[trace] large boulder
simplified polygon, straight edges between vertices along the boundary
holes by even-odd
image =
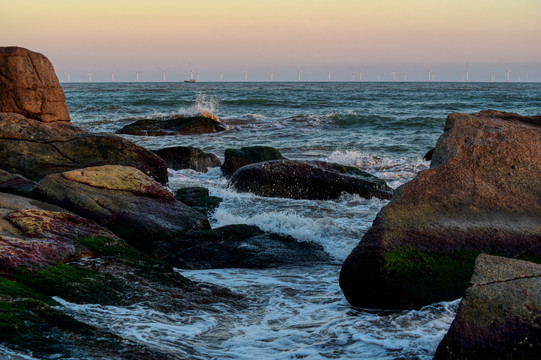
[[[136,167],[164,184],[168,181],[166,163],[155,154],[127,140],[117,136],[104,134],[98,135],[85,132],[67,122],[54,122],[46,123],[16,114],[10,113],[0,113],[0,168],[9,172],[20,174],[32,180],[39,180],[49,174],[86,167],[108,164],[117,164]]]
[[[99,224],[108,228],[134,246],[143,249],[152,241],[168,239],[187,230],[201,230],[210,228],[207,218],[202,214],[175,199],[173,195],[161,185],[135,168],[115,165],[104,165],[106,166],[88,168],[50,175],[43,179],[33,191],[36,197],[63,207],[75,213],[95,221]]]
[[[70,118],[63,90],[60,85],[51,63],[44,55],[19,47],[0,47],[0,112],[18,113],[26,117],[46,122],[64,121],[69,122]]]
[[[285,159],[280,152],[280,151],[274,148],[265,146],[254,146],[250,147],[244,147],[240,149],[226,149],[224,155],[224,162],[221,167],[223,173],[228,179],[232,176],[234,172],[243,166],[260,162]]]
[[[541,129],[538,118],[494,111],[484,111],[474,114],[452,114],[448,116],[443,134],[437,142],[430,169],[420,172],[416,178],[396,190],[391,202],[380,211],[371,228],[344,262],[340,276],[340,285],[348,301],[355,306],[379,308],[402,308],[417,307],[434,302],[459,298],[463,295],[472,272],[475,259],[480,252],[516,257],[541,255],[541,145]]]
[[[166,120],[145,119],[141,119],[127,125],[115,132],[118,134],[124,134],[144,136],[155,136],[178,135],[212,133],[224,131],[225,127],[214,117],[199,115],[201,116],[184,116],[180,115]]]
[[[474,272],[464,297],[461,302],[456,316],[449,330],[436,351],[435,359],[537,359],[541,353],[541,266],[530,262],[480,254],[476,261]]]
[[[199,148],[180,146],[165,148],[153,151],[153,152],[165,161],[168,168],[175,170],[186,169],[192,169],[199,172],[207,172],[209,168],[219,167],[221,163],[218,157],[213,154],[204,152]]]
[[[106,237],[112,239],[118,239],[113,233],[91,221],[76,215],[56,206],[27,198],[5,193],[0,195],[0,272],[10,272],[22,267],[37,266],[41,267],[55,263],[90,255],[89,251],[78,244],[77,239],[87,236],[100,237]]]
[[[283,236],[276,234],[264,232],[255,226],[243,225],[228,225],[217,229],[187,232],[172,240],[153,243],[152,256],[168,263],[177,268],[192,269],[221,268],[267,268],[288,265],[302,265],[329,262],[329,257],[320,245],[312,242],[300,242],[289,236]]]
[[[344,192],[359,195],[366,198],[376,197],[382,199],[390,199],[393,190],[382,180],[356,168],[345,167],[341,165],[323,162],[307,162],[288,160],[275,160],[243,166],[234,173],[230,181],[231,186],[241,192],[250,192],[260,196],[273,197],[280,197],[298,199],[336,199]]]

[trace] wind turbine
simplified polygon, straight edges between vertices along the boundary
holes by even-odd
[[[377,76],[377,80],[379,83],[380,79],[380,74],[378,71]]]
[[[248,78],[247,75],[247,71],[244,71],[244,80],[246,83]]]
[[[404,82],[407,82],[407,72],[404,72],[404,76],[403,74],[404,78]]]
[[[115,80],[115,72],[113,72],[115,71],[111,72],[111,82],[113,82],[114,84]]]
[[[509,68],[507,68],[506,71],[506,81],[509,82],[510,72]]]
[[[302,70],[299,70],[298,73],[298,80],[300,83],[301,79]]]
[[[328,80],[330,83],[331,79],[331,71],[328,71]]]
[[[274,80],[274,73],[272,70],[270,73],[270,81],[273,82]]]
[[[139,71],[137,71],[136,74],[136,82],[139,82]]]
[[[393,69],[392,73],[393,77],[393,82],[397,81],[396,80],[396,72],[394,68]]]
[[[71,81],[70,73],[68,71],[67,76],[67,80],[69,84]]]
[[[430,83],[431,79],[431,73],[432,75],[430,67],[428,67],[428,80]]]
[[[223,81],[223,72],[221,72],[220,75],[220,81]]]
[[[359,81],[362,82],[362,70],[359,70]]]
[[[162,73],[162,82],[165,82],[166,80],[166,70],[164,70],[160,68],[160,69]]]
[[[88,82],[90,82],[91,84],[92,80],[92,73],[91,70],[88,74]]]

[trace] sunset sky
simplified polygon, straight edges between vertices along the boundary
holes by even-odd
[[[138,70],[142,81],[160,81],[164,69],[169,81],[180,81],[189,76],[190,69],[200,73],[200,80],[216,81],[223,72],[224,80],[235,81],[242,80],[246,70],[250,80],[268,80],[270,71],[274,71],[274,80],[296,80],[301,70],[303,80],[326,80],[330,70],[333,80],[359,80],[359,70],[363,69],[363,80],[375,80],[378,72],[382,80],[392,80],[393,67],[398,81],[406,71],[408,80],[426,80],[428,66],[434,71],[438,80],[460,80],[462,72],[468,69],[471,81],[489,81],[493,71],[499,81],[504,80],[506,67],[511,68],[511,80],[524,79],[528,72],[529,81],[541,81],[541,0],[535,0],[301,0],[208,0],[186,1],[163,0],[145,1],[137,0],[123,1],[24,0],[20,1],[2,1],[0,31],[3,46],[18,45],[43,53],[52,61],[61,81],[66,81],[68,71],[72,81],[86,81],[91,70],[95,81],[110,81],[113,70],[118,81],[133,81]]]

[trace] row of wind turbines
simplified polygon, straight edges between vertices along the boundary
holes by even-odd
[[[468,68],[460,74],[462,82],[470,82],[470,70]],[[190,73],[190,80],[185,82],[200,82],[200,73],[195,71],[195,78],[193,69]],[[363,71],[359,70],[358,74],[354,73],[353,72],[351,81],[356,81],[363,82]],[[436,81],[436,73],[429,67],[427,72],[428,74],[428,81],[432,82]],[[517,76],[517,82],[528,82],[528,73],[523,74],[519,73]],[[404,83],[408,81],[408,72],[404,72],[398,75]],[[394,67],[390,74],[393,82],[397,82],[397,73]],[[510,82],[510,76],[511,72],[508,67],[505,72],[505,78],[506,82]],[[496,72],[492,72],[490,75],[490,82],[496,82]],[[303,81],[302,78],[303,71],[299,69],[297,76],[297,81]],[[160,69],[162,73],[162,82],[166,82],[166,70]],[[248,71],[243,71],[243,79],[246,83],[248,80]],[[135,79],[136,83],[140,81],[140,72],[136,70]],[[274,82],[274,71],[268,73],[269,77],[269,81]],[[332,77],[333,73],[332,71],[328,71],[328,82],[333,81]],[[92,72],[88,71],[88,82],[92,82]],[[111,82],[115,82],[115,72],[111,71]],[[71,75],[68,71],[67,76],[67,83],[71,82]],[[381,73],[377,71],[377,81],[381,81]],[[220,72],[220,81],[224,81],[223,72]]]

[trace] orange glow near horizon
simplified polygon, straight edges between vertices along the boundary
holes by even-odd
[[[272,1],[220,0],[178,1],[167,0],[145,1],[70,1],[54,0],[48,1],[27,0],[2,5],[3,18],[0,28],[4,44],[23,46],[46,54],[57,68],[72,69],[156,68],[189,67],[225,69],[318,66],[323,67],[352,66],[357,64],[520,63],[540,63],[541,56],[541,0],[517,0],[512,2],[499,0],[442,0],[438,1],[420,0],[342,0],[338,1],[308,0],[276,0]]]

